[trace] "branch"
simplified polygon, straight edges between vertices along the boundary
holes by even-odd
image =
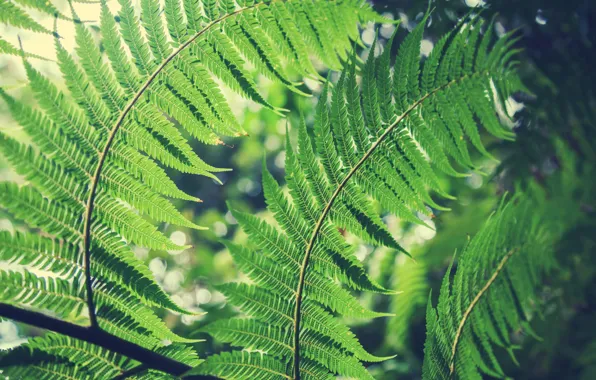
[[[97,328],[78,325],[48,316],[38,312],[22,309],[12,305],[0,303],[0,316],[5,317],[20,322],[52,331],[93,344],[135,360],[141,363],[147,368],[158,370],[178,377],[193,368],[186,364],[175,360],[115,336]]]

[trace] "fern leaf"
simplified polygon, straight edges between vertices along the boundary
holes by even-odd
[[[15,27],[40,33],[48,34],[52,34],[52,32],[31,18],[25,11],[9,0],[0,0],[0,23],[11,25]]]
[[[9,42],[1,38],[0,39],[0,54],[6,54],[16,56],[20,56],[23,54],[28,58],[33,58],[46,61],[50,61],[49,59],[38,55],[26,52],[23,52],[14,46]]]
[[[509,337],[512,329],[524,329],[531,313],[533,300],[538,296],[536,292],[540,277],[555,265],[552,247],[562,232],[557,221],[545,223],[544,214],[548,212],[548,205],[544,204],[536,197],[537,193],[530,193],[523,197],[519,196],[503,204],[472,240],[468,244],[458,260],[455,276],[450,281],[450,267],[444,279],[437,307],[433,308],[429,301],[427,313],[427,335],[423,373],[423,378],[482,378],[483,374],[495,377],[505,377],[495,353],[496,346],[502,347],[512,355],[514,344]]]
[[[24,273],[0,271],[0,282],[3,290],[0,296],[2,302],[10,302],[18,304],[33,305],[38,308],[50,310],[65,317],[71,313],[78,314],[85,308],[85,303],[78,296],[80,284],[79,279],[75,279],[75,284],[71,285],[68,281],[56,278],[41,278],[27,272]]]
[[[397,264],[393,274],[393,283],[392,288],[397,289],[402,292],[399,296],[392,298],[390,305],[390,309],[396,316],[389,321],[387,328],[388,332],[386,341],[389,346],[402,351],[407,345],[412,320],[415,312],[419,307],[424,306],[427,300],[428,288],[427,279],[428,269],[423,257],[422,259],[417,257],[417,261],[408,260]]]
[[[387,359],[367,353],[349,329],[335,318],[328,310],[344,315],[374,317],[383,314],[363,311],[356,313],[358,301],[338,285],[338,281],[355,289],[390,293],[368,277],[339,230],[352,234],[371,244],[404,251],[391,235],[375,205],[412,223],[424,224],[418,215],[428,212],[428,207],[443,209],[432,200],[431,193],[449,196],[439,187],[438,170],[461,177],[461,170],[475,169],[469,159],[466,138],[486,155],[475,121],[486,117],[487,131],[499,137],[507,137],[510,132],[502,132],[495,107],[491,107],[492,83],[499,87],[499,100],[510,93],[505,82],[517,75],[508,64],[512,39],[491,45],[501,53],[488,52],[486,62],[472,68],[470,61],[478,58],[479,35],[468,38],[470,30],[462,25],[441,42],[442,50],[420,67],[420,47],[425,25],[424,19],[404,40],[399,49],[395,67],[391,70],[390,47],[379,57],[374,56],[374,44],[364,67],[362,85],[357,84],[354,57],[352,66],[341,75],[332,91],[326,83],[319,100],[312,130],[302,120],[298,127],[298,153],[286,141],[286,181],[291,198],[287,197],[267,170],[263,167],[263,187],[266,203],[276,222],[276,227],[255,216],[231,210],[258,253],[229,244],[228,248],[239,267],[252,280],[251,284],[225,284],[218,287],[230,302],[251,318],[219,322],[203,329],[231,345],[262,351],[268,367],[275,367],[278,359],[290,363],[279,376],[297,379],[309,377],[302,367],[311,362],[336,375],[359,378],[371,378],[359,361],[375,362]],[[306,45],[331,61],[348,60],[338,51],[331,58],[328,43],[334,32],[322,33],[321,19],[309,13],[310,5],[292,3],[290,13],[298,18],[298,26],[311,25],[313,33],[306,35]],[[200,372],[225,377],[255,376],[256,371],[243,370],[250,358],[235,352],[209,358]],[[485,94],[480,101],[464,89],[472,85]],[[440,323],[455,333],[452,320]],[[510,323],[513,317],[502,315],[503,324]],[[456,107],[444,101],[456,97]],[[239,332],[244,327],[249,333]]]
[[[16,3],[20,4],[24,7],[35,9],[46,14],[50,16],[58,17],[65,20],[70,20],[69,18],[60,13],[56,7],[52,3],[48,1],[38,0],[15,0]]]
[[[285,365],[281,362],[273,358],[257,353],[251,353],[244,351],[234,351],[232,352],[225,352],[219,355],[214,355],[208,358],[204,363],[187,374],[190,376],[194,374],[212,374],[223,379],[246,379],[257,378],[265,380],[275,380],[280,378],[291,379],[291,377],[285,374]]]
[[[22,55],[27,78],[39,108],[29,107],[0,90],[13,118],[21,125],[33,144],[31,148],[1,135],[2,150],[18,172],[31,182],[21,187],[14,183],[0,183],[0,204],[27,229],[37,230],[50,240],[36,241],[31,237],[7,237],[13,247],[1,252],[8,260],[21,263],[27,275],[6,274],[6,282],[29,285],[31,293],[7,292],[5,301],[58,312],[62,317],[77,318],[83,315],[81,308],[87,303],[92,326],[151,350],[163,350],[163,338],[183,343],[189,341],[169,333],[148,308],[158,306],[180,313],[190,313],[174,303],[158,285],[147,267],[134,257],[128,243],[161,250],[186,248],[174,244],[157,229],[153,222],[165,222],[199,228],[182,217],[163,196],[197,200],[177,189],[162,167],[217,179],[216,174],[224,170],[208,165],[193,148],[179,127],[204,144],[222,144],[221,138],[244,135],[220,84],[278,114],[286,110],[272,106],[260,90],[253,73],[259,73],[299,94],[298,84],[288,73],[298,66],[301,76],[319,77],[309,57],[314,54],[326,65],[339,69],[354,41],[358,39],[357,27],[376,18],[365,0],[329,2],[325,0],[274,2],[265,1],[197,0],[171,1],[141,0],[139,13],[129,0],[120,0],[119,23],[109,11],[106,1],[101,1],[100,46],[71,6],[75,35],[75,54],[69,54],[57,38],[54,46],[67,91],[56,86]],[[305,327],[312,332],[304,342],[310,348],[302,366],[306,377],[323,378],[331,371],[362,375],[366,373],[359,360],[382,360],[366,352],[347,328],[336,321],[326,309],[341,311],[347,315],[372,317],[380,314],[362,309],[356,299],[331,279],[340,280],[355,288],[387,292],[368,277],[337,229],[336,224],[363,238],[399,249],[364,191],[350,183],[349,193],[341,195],[341,205],[333,210],[331,219],[321,224],[321,245],[313,244],[312,257],[313,266],[329,280],[321,283],[316,276],[305,276],[307,291],[318,295],[305,303]],[[292,258],[282,266],[292,275],[301,269],[309,237],[306,226],[316,220],[345,172],[340,156],[333,154],[323,163],[329,170],[320,174],[320,187],[307,194],[311,199],[301,211],[311,219],[288,217],[286,235],[246,215],[244,221],[260,232],[261,249],[273,252],[270,259],[277,264],[283,257]],[[16,4],[3,0],[0,4],[0,22],[50,34]],[[77,274],[77,283],[63,285],[60,278],[28,275],[27,268],[45,268],[52,272]],[[256,313],[261,314],[282,298],[256,286],[248,291],[264,297]],[[322,105],[319,112],[316,130],[332,133],[329,114]],[[309,175],[319,172],[320,141],[309,159]],[[32,0],[17,0],[22,4],[55,14],[53,5]],[[64,366],[65,377],[87,376],[77,362]],[[330,31],[320,9],[332,14],[331,25],[353,24],[344,33],[339,30]],[[43,292],[61,286],[53,304],[42,296]],[[274,185],[270,182],[272,198],[280,202],[280,210],[294,206],[282,202]],[[291,326],[295,318],[291,309],[284,310],[283,319]],[[507,59],[505,55],[490,55],[491,66]],[[77,304],[67,317],[66,298]],[[345,128],[347,110],[337,109]],[[113,296],[116,289],[127,295],[120,300]],[[287,285],[300,288],[301,284],[290,281]],[[321,351],[333,341],[333,350]],[[301,144],[311,144],[306,135]],[[24,254],[13,245],[29,250]],[[302,240],[284,243],[287,238]],[[54,244],[67,246],[59,251]],[[267,368],[278,364],[264,363]]]
[[[86,372],[88,377],[113,377],[118,375],[123,372],[135,363],[131,360],[98,347],[94,346],[82,341],[56,334],[48,334],[42,338],[35,338],[31,339],[24,345],[14,350],[0,358],[0,367],[4,367],[20,361],[24,364],[34,366],[36,362],[51,361],[55,361],[63,365],[67,363],[80,371],[79,376]],[[10,375],[12,367],[8,367]]]

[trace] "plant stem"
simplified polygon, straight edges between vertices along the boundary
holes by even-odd
[[[323,224],[335,201],[348,182],[372,155],[380,145],[410,113],[417,109],[426,100],[438,92],[444,89],[475,75],[479,75],[481,73],[474,73],[451,81],[438,87],[423,96],[415,102],[407,109],[391,124],[386,128],[384,132],[372,145],[369,149],[349,172],[338,186],[330,198],[322,212],[316,224],[308,244],[306,250],[300,270],[298,288],[296,293],[294,315],[294,380],[300,380],[300,371],[299,367],[300,357],[300,339],[299,339],[301,324],[301,308],[303,297],[303,293],[307,269],[311,255]]]
[[[41,313],[29,310],[22,309],[12,305],[0,303],[0,316],[45,329],[94,344],[142,363],[145,367],[165,372],[178,377],[193,368],[186,364],[175,360],[110,334],[100,329],[89,326],[82,326],[51,317]]]
[[[457,351],[457,347],[463,332],[463,329],[471,313],[480,300],[483,295],[487,292],[490,287],[504,268],[506,263],[511,257],[518,249],[517,248],[509,251],[503,258],[500,262],[492,275],[487,282],[480,291],[479,291],[466,310],[458,327],[454,341],[452,347],[452,351],[450,363],[450,374],[453,374],[455,367],[455,356]]]

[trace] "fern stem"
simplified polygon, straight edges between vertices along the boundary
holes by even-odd
[[[300,270],[298,288],[296,294],[294,314],[294,380],[300,380],[300,372],[299,368],[300,356],[300,341],[301,309],[306,273],[310,257],[314,248],[316,241],[324,222],[330,211],[335,201],[347,183],[356,173],[376,150],[377,148],[402,121],[423,102],[436,93],[456,83],[475,75],[480,75],[483,73],[475,73],[471,75],[462,76],[434,89],[415,102],[405,111],[391,124],[387,127],[383,134],[375,141],[369,149],[350,171],[338,186],[330,198],[322,212],[311,235]]]
[[[483,295],[487,292],[489,288],[494,282],[502,271],[508,260],[520,249],[516,248],[510,250],[499,263],[495,271],[483,287],[474,298],[466,310],[458,327],[452,347],[452,350],[450,362],[450,375],[454,373],[455,367],[455,358],[457,347],[463,333],[463,329],[471,313]]]
[[[175,360],[120,338],[102,330],[91,326],[82,326],[51,317],[41,313],[29,310],[22,309],[12,305],[0,303],[0,316],[5,317],[20,322],[55,332],[97,345],[111,351],[125,356],[140,362],[147,368],[159,370],[178,377],[193,368],[186,364]]]
[[[142,372],[146,370],[148,366],[144,365],[139,365],[123,372],[119,375],[113,378],[112,380],[123,380],[134,375]]]
[[[98,327],[95,309],[91,279],[90,261],[91,252],[90,248],[91,244],[91,228],[92,216],[98,186],[106,159],[118,131],[124,122],[129,113],[152,83],[168,64],[198,38],[205,33],[212,27],[229,18],[247,10],[258,7],[264,3],[260,3],[249,7],[242,8],[219,18],[206,25],[202,30],[198,32],[166,58],[147,80],[124,109],[109,134],[106,142],[100,154],[98,163],[91,181],[84,219],[84,233],[83,237],[84,249],[85,283],[86,283],[87,303],[91,326]]]

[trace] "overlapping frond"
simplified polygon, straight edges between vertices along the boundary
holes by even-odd
[[[169,331],[150,308],[157,305],[180,313],[190,313],[175,304],[154,280],[148,268],[133,255],[130,244],[158,250],[180,250],[188,247],[176,245],[158,230],[156,223],[168,223],[191,228],[202,228],[183,217],[167,198],[199,200],[179,189],[166,173],[165,167],[217,179],[215,173],[223,171],[204,162],[191,146],[188,135],[204,144],[223,144],[222,138],[245,135],[224,94],[223,86],[277,113],[284,111],[271,105],[260,91],[254,78],[257,73],[300,94],[295,77],[318,77],[310,56],[338,70],[358,36],[358,24],[378,19],[364,0],[264,1],[229,0],[191,1],[140,1],[140,18],[130,0],[121,0],[117,20],[102,0],[100,29],[102,50],[87,26],[79,20],[74,8],[71,15],[75,28],[76,57],[64,48],[60,38],[55,38],[56,58],[68,92],[60,89],[32,65],[27,55],[1,39],[2,52],[21,55],[30,87],[38,105],[28,106],[0,88],[0,94],[12,115],[32,141],[31,147],[1,133],[0,151],[27,182],[23,186],[8,182],[0,183],[0,204],[31,231],[0,235],[1,259],[21,266],[23,271],[0,273],[2,302],[50,311],[68,319],[82,316],[87,302],[91,324],[124,339],[150,349],[160,349],[164,341],[189,342]],[[51,33],[28,16],[20,5],[67,19],[48,1],[1,0],[0,21],[43,33]],[[329,297],[347,296],[339,290],[320,283]],[[336,30],[328,28],[329,21],[343,27]],[[354,307],[335,302],[338,308]]]
[[[32,8],[52,16],[59,15],[58,10],[50,2],[41,0],[21,1],[1,0],[0,3],[0,23],[13,26],[14,27],[39,33],[48,34],[52,34],[52,32],[31,17],[24,8]]]
[[[51,379],[72,378],[81,379],[104,378],[112,378],[134,366],[135,362],[112,352],[66,336],[50,333],[44,337],[30,339],[27,344],[10,351],[3,353],[0,357],[0,367],[5,375],[17,378],[34,378]]]
[[[506,377],[497,358],[496,349],[506,350],[515,361],[513,351],[518,344],[511,339],[512,332],[521,330],[530,336],[535,335],[528,325],[538,303],[540,283],[546,273],[556,265],[554,255],[556,243],[567,229],[574,224],[580,213],[569,194],[565,194],[551,188],[547,198],[545,189],[536,186],[527,193],[521,193],[512,199],[504,202],[490,219],[457,257],[457,268],[453,277],[450,267],[443,280],[437,306],[433,308],[429,300],[427,311],[427,334],[423,372],[423,379],[482,379],[486,375],[498,378]],[[575,188],[567,182],[568,189]],[[548,199],[554,193],[556,198]]]
[[[437,169],[456,176],[475,167],[470,160],[466,139],[486,155],[478,130],[478,122],[498,138],[510,138],[513,134],[500,126],[495,105],[521,86],[510,61],[513,38],[508,35],[494,43],[489,32],[480,37],[482,21],[474,18],[442,39],[422,68],[420,64],[420,47],[425,20],[406,37],[401,46],[392,71],[390,40],[382,54],[376,58],[374,45],[363,70],[362,84],[358,84],[354,65],[343,73],[331,92],[326,85],[319,100],[312,131],[303,120],[298,129],[298,151],[294,151],[288,140],[286,147],[286,183],[291,199],[287,197],[267,169],[263,167],[263,189],[268,208],[275,217],[276,227],[252,215],[231,211],[257,251],[229,244],[228,248],[239,267],[250,279],[251,283],[226,284],[219,287],[231,304],[241,309],[245,316],[216,323],[203,329],[218,339],[260,354],[237,351],[209,357],[197,372],[235,379],[260,378],[268,372],[282,378],[310,378],[309,368],[335,375],[364,379],[371,377],[360,361],[371,362],[385,360],[367,352],[350,331],[333,313],[368,318],[381,315],[357,306],[358,302],[342,285],[358,290],[390,293],[370,278],[340,231],[352,234],[369,243],[403,251],[383,222],[375,205],[412,223],[424,224],[417,213],[428,213],[428,207],[441,208],[431,199],[431,192],[446,196],[438,184]]]
[[[408,339],[412,324],[413,317],[418,308],[425,305],[429,287],[427,278],[428,274],[428,268],[424,258],[417,257],[416,261],[408,260],[389,266],[393,269],[393,281],[392,288],[396,289],[400,291],[400,295],[391,299],[389,310],[395,314],[395,317],[390,319],[387,326],[386,344],[390,347],[402,351],[407,347]]]

